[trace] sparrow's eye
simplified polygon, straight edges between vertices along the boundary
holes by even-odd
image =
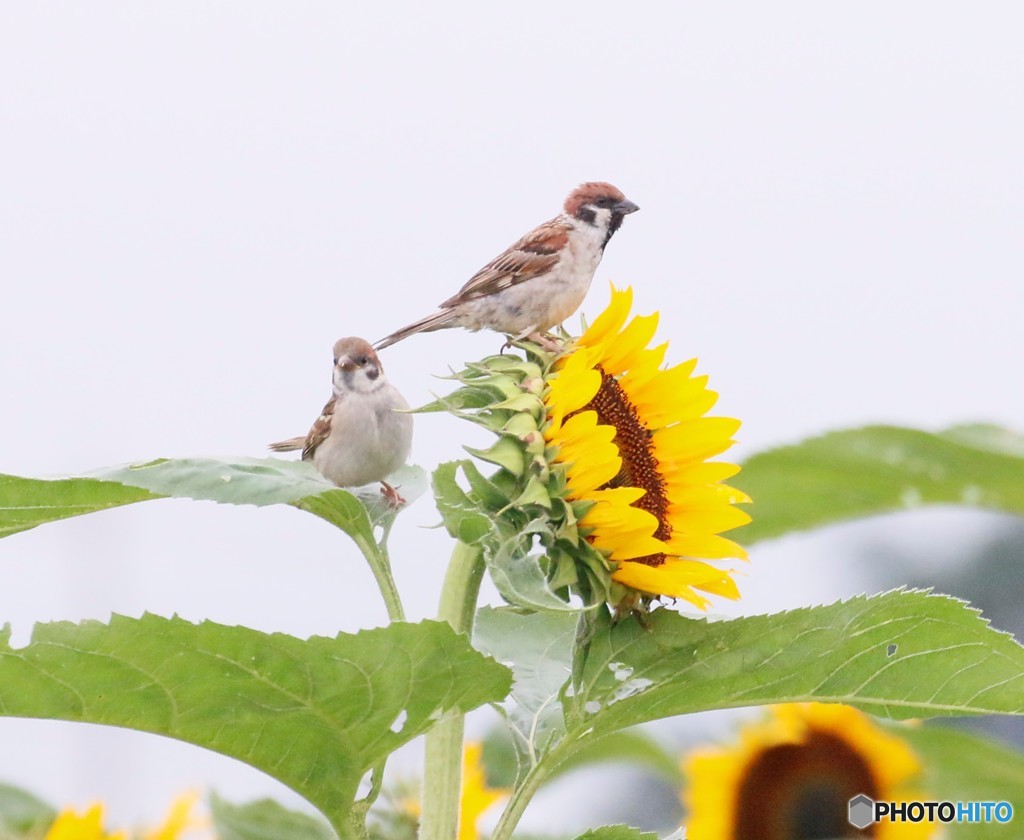
[[[612,199],[608,197],[599,197],[595,202],[596,206],[603,209],[611,207],[614,203]]]
[[[334,365],[336,366],[338,363],[338,357],[334,357],[333,362]]]
[[[358,357],[354,360],[358,366],[362,367],[366,365],[370,361],[368,357],[364,355]]]

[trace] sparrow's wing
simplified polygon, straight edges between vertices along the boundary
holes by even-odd
[[[317,448],[331,433],[334,415],[338,400],[336,396],[332,396],[311,428],[306,438],[302,453],[302,460],[310,460]]]
[[[560,252],[565,246],[572,228],[570,223],[561,218],[555,218],[534,229],[485,266],[472,277],[457,294],[442,303],[441,308],[453,307],[465,301],[488,296],[517,284],[540,276],[554,268],[560,258]]]

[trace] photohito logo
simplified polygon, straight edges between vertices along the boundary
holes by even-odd
[[[942,801],[876,802],[864,794],[860,794],[849,800],[848,822],[856,828],[863,829],[886,818],[891,822],[928,822],[987,823],[991,822],[1006,823],[1013,819],[1013,807],[1008,801],[980,801],[958,802]]]

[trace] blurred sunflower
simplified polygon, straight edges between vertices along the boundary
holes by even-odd
[[[904,740],[876,725],[867,715],[845,705],[810,703],[770,706],[765,719],[742,727],[737,745],[694,752],[683,763],[688,782],[682,798],[688,813],[687,836],[693,840],[796,840],[819,837],[874,837],[880,840],[919,840],[933,835],[935,827],[927,823],[877,823],[865,831],[855,830],[847,821],[849,799],[862,793],[873,799],[900,802],[926,798],[913,785],[922,768],[917,757]]]
[[[462,782],[460,797],[458,840],[479,840],[480,836],[477,826],[478,819],[498,801],[509,794],[509,789],[493,788],[488,785],[482,758],[482,744],[478,742],[466,742],[463,749]],[[398,789],[384,794],[393,812],[382,814],[370,837],[393,840],[415,837],[418,833],[421,806],[418,794],[407,791],[402,784]]]
[[[103,806],[99,803],[92,805],[82,816],[70,809],[63,811],[58,815],[45,836],[44,840],[127,840],[127,835],[124,831],[108,834],[103,831]]]
[[[710,605],[703,592],[735,599],[740,596],[730,573],[698,559],[746,558],[743,548],[719,534],[749,522],[751,517],[732,505],[751,501],[744,493],[720,483],[740,471],[736,465],[707,462],[730,447],[740,422],[731,418],[705,417],[718,398],[707,386],[707,376],[693,376],[696,359],[666,369],[662,365],[668,344],[648,347],[657,326],[658,315],[636,316],[626,324],[632,305],[632,289],[613,290],[611,304],[553,366],[544,400],[548,422],[542,434],[554,451],[550,461],[565,467],[568,499],[590,504],[579,520],[591,543],[614,562],[613,580],[639,593],[685,599],[701,609]]]
[[[464,747],[458,840],[479,840],[480,835],[477,826],[478,819],[498,801],[510,793],[507,789],[492,788],[488,786],[482,759],[482,744],[468,741]]]
[[[96,802],[82,815],[69,808],[58,815],[45,835],[44,840],[128,840],[129,836],[128,832],[120,831],[108,834],[103,830],[103,805]],[[186,831],[194,826],[190,813],[198,796],[193,793],[186,793],[175,800],[165,821],[160,827],[142,833],[143,840],[178,840]]]

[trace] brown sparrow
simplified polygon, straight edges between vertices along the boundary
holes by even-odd
[[[574,189],[564,201],[563,213],[531,231],[476,273],[457,294],[441,303],[439,311],[400,329],[375,344],[380,350],[416,333],[454,327],[463,327],[474,331],[485,327],[515,337],[548,343],[543,334],[575,312],[583,302],[607,243],[621,225],[625,216],[640,209],[614,186],[604,182],[587,182]]]
[[[404,464],[410,452],[413,426],[413,416],[402,412],[409,408],[405,399],[385,378],[379,358],[370,344],[362,338],[347,336],[334,344],[333,394],[307,435],[271,444],[269,449],[280,452],[302,449],[302,460],[310,461],[325,478],[342,487],[360,486],[380,481],[383,495],[394,504],[404,503],[404,499],[384,479]]]

